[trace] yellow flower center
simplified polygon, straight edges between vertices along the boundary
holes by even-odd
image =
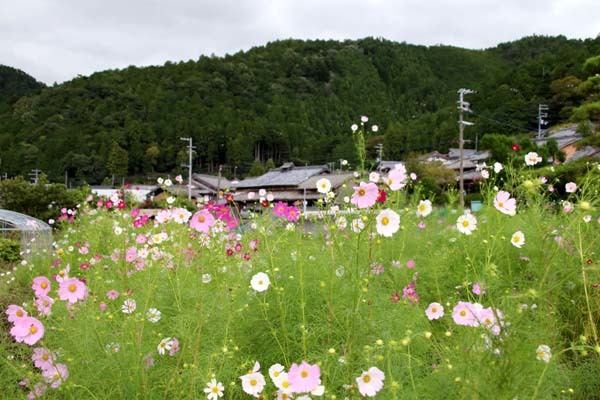
[[[520,237],[519,236],[515,236],[513,239],[514,242],[518,243],[520,241]]]
[[[425,210],[425,206],[426,205],[422,204],[418,206],[419,210],[419,211],[424,212]]]
[[[467,313],[466,312],[465,310],[461,310],[459,314],[461,315],[459,316],[465,317]]]
[[[218,393],[219,391],[218,387],[216,386],[215,385],[212,389],[213,394],[214,393]]]
[[[48,285],[47,284],[46,282],[42,282],[40,285],[40,286],[42,289],[46,289]]]
[[[432,313],[437,313],[437,311],[438,311],[436,307],[434,307],[431,309]]]
[[[44,353],[45,354],[42,354],[41,358],[43,359],[41,360],[47,361],[49,358],[48,354]]]
[[[23,317],[24,315],[23,311],[19,310],[16,311],[16,316],[19,317]]]
[[[205,217],[202,215],[200,215],[198,219],[200,223],[206,222],[205,221]]]
[[[275,377],[278,377],[280,373],[279,371],[274,371],[273,374]]]
[[[76,286],[75,284],[71,284],[68,286],[68,290],[71,292],[75,292],[76,290]]]
[[[257,385],[257,380],[255,379],[251,379],[250,381],[250,385],[253,386]]]
[[[366,374],[365,376],[364,374],[363,380],[365,383],[369,383],[371,379],[370,375]]]
[[[57,373],[53,375],[53,379],[55,380],[59,380],[61,378],[60,374]]]
[[[389,218],[387,217],[383,217],[381,221],[382,225],[387,225],[389,222]]]
[[[463,227],[467,227],[469,226],[469,222],[466,218],[462,223]]]
[[[29,330],[31,334],[35,334],[36,333],[38,329],[33,325],[31,325]]]
[[[289,381],[285,380],[287,381],[282,382],[282,387],[287,388],[289,387]]]
[[[301,374],[300,374],[302,378],[307,378],[309,374],[308,373],[306,370],[302,370]]]
[[[504,202],[500,201],[498,202],[498,206],[502,208],[503,206],[504,208]]]
[[[363,189],[359,189],[358,194],[360,196],[364,196],[366,193],[367,192]]]

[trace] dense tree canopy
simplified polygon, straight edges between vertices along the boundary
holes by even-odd
[[[537,105],[543,103],[551,105],[549,117],[551,124],[566,119],[583,98],[595,100],[597,83],[592,76],[600,49],[600,39],[569,40],[564,37],[533,36],[485,50],[469,50],[446,46],[417,46],[372,38],[354,41],[321,41],[282,40],[224,57],[202,56],[196,61],[167,62],[162,66],[103,71],[48,88],[20,71],[0,66],[0,147],[1,169],[10,175],[25,174],[32,168],[40,168],[53,180],[62,180],[66,172],[70,178],[97,184],[112,174],[141,176],[151,172],[174,172],[180,170],[186,144],[180,137],[192,137],[195,145],[194,170],[212,171],[220,164],[226,164],[225,174],[247,174],[255,160],[280,162],[316,163],[355,158],[349,127],[362,115],[368,115],[371,123],[380,125],[385,157],[401,158],[410,152],[445,149],[456,145],[457,129],[456,90],[464,86],[478,91],[469,97],[474,113],[468,117],[477,124],[466,130],[466,139],[480,138],[487,132],[503,134],[528,131],[536,127]],[[582,118],[597,119],[596,104],[590,100],[588,107],[578,111]]]

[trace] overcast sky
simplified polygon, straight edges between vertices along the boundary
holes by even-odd
[[[96,71],[130,66],[161,65],[166,61],[195,60],[201,55],[233,53],[275,40],[290,38],[313,39],[355,39],[369,36],[382,37],[394,41],[425,45],[444,44],[477,49],[486,48],[529,35],[564,35],[570,38],[595,38],[600,32],[600,0],[460,0],[456,1],[422,0],[179,0],[0,0],[0,63],[21,69],[46,84],[70,80],[79,74],[89,75]]]

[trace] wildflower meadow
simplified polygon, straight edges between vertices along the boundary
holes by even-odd
[[[222,204],[202,203],[189,210],[175,202],[151,216],[121,195],[111,199],[89,198],[60,222],[52,252],[32,255],[3,273],[0,285],[2,316],[0,351],[0,397],[8,399],[319,399],[499,399],[600,398],[600,339],[597,332],[600,315],[600,217],[599,208],[600,166],[590,163],[587,174],[574,182],[545,181],[537,154],[527,154],[506,165],[482,166],[488,176],[481,184],[484,207],[475,213],[460,207],[451,193],[445,198],[425,198],[419,179],[399,163],[388,173],[355,172],[355,179],[336,194],[326,176],[317,183],[320,210],[306,214],[297,206],[273,199],[262,201],[248,219],[240,219],[232,200]],[[557,198],[556,187],[564,188],[564,198]]]

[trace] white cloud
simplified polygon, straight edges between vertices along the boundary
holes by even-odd
[[[383,37],[390,40],[424,45],[445,44],[470,48],[485,48],[533,34],[555,35],[562,34],[570,38],[592,38],[600,33],[597,18],[600,13],[600,2],[593,0],[530,1],[514,0],[497,1],[475,0],[446,1],[398,0],[238,0],[174,0],[170,1],[146,0],[5,0],[0,5],[0,63],[18,68],[47,83],[69,80],[79,74],[88,75],[96,71],[126,67],[130,65],[162,65],[165,61],[196,60],[201,55],[232,53],[279,39],[293,38],[308,39],[355,39],[368,36]]]

